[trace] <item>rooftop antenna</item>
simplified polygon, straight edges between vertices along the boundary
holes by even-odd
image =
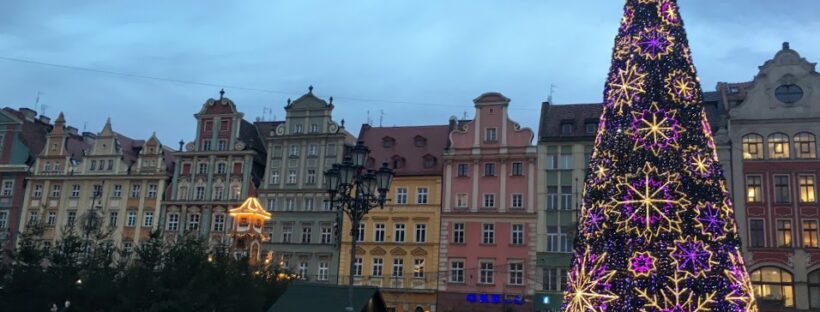
[[[370,112],[368,109],[367,112],[366,122],[368,125],[372,125],[372,121],[370,116]]]
[[[259,121],[265,121],[266,116],[267,118],[267,114],[268,108],[267,107],[263,107],[263,111],[262,116]]]
[[[553,104],[553,97],[556,87],[556,85],[554,84],[550,84],[550,90],[548,98],[548,103]]]
[[[382,127],[384,116],[385,115],[383,110],[380,110],[379,128],[380,127]]]
[[[463,112],[463,116],[462,120],[467,120],[467,111],[465,111]]]
[[[83,132],[86,132],[87,130],[87,123],[89,122],[85,121],[83,124]]]

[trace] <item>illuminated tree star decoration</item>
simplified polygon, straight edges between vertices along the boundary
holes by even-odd
[[[635,44],[638,54],[650,60],[656,60],[672,52],[675,41],[674,37],[662,26],[656,27],[648,27],[646,28],[633,38],[635,40]]]
[[[656,155],[670,147],[679,148],[678,139],[680,133],[684,131],[677,118],[678,110],[670,110],[660,109],[657,103],[653,102],[650,108],[640,111],[633,112],[634,117],[631,129],[629,133],[634,136],[634,149],[644,148],[652,152]]]
[[[648,252],[642,252],[640,253],[636,253],[630,260],[630,271],[637,277],[648,277],[651,272],[655,270],[655,263],[657,260]]]
[[[640,95],[645,93],[644,86],[647,74],[640,70],[637,65],[632,64],[632,60],[627,60],[624,68],[618,70],[618,72],[610,78],[608,85],[610,88],[608,96],[608,100],[611,106],[617,110],[618,114],[622,114],[625,107],[631,106],[634,101],[638,100]]]
[[[648,239],[652,239],[660,233],[680,232],[680,219],[674,214],[678,207],[690,203],[679,190],[678,174],[665,173],[659,174],[656,169],[646,164],[641,174],[633,178],[619,177],[617,188],[621,197],[614,200],[614,204],[618,207],[617,212],[617,223],[622,231],[632,232]]]
[[[615,271],[608,271],[605,262],[607,255],[603,253],[600,257],[588,252],[579,259],[581,263],[576,262],[576,266],[579,270],[571,272],[568,277],[568,290],[565,294],[566,310],[568,312],[607,311],[607,303],[619,298],[610,291],[610,281],[615,274]]]
[[[672,275],[667,277],[666,285],[659,291],[655,293],[650,292],[644,289],[637,289],[638,296],[647,302],[641,311],[676,312],[702,312],[713,311],[713,304],[716,296],[716,292],[708,292],[701,295],[695,292],[686,285],[686,275],[676,270]]]
[[[677,0],[625,0],[622,22],[615,40],[611,63],[603,92],[603,109],[586,173],[571,269],[568,276],[562,311],[574,312],[693,312],[757,312],[751,281],[740,256],[741,243],[725,178],[718,157],[712,131],[704,109],[702,88],[689,49],[689,44]]]
[[[675,70],[669,74],[665,80],[665,86],[667,90],[667,93],[673,102],[680,102],[687,106],[697,103],[696,92],[697,84],[691,77],[681,70]]]
[[[695,277],[704,276],[707,270],[711,267],[712,262],[712,252],[708,250],[708,246],[704,242],[692,237],[688,237],[683,240],[679,240],[675,242],[673,250],[671,254],[678,264],[678,271],[682,271]]]

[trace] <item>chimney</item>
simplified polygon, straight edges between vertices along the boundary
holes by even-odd
[[[39,118],[40,121],[45,124],[50,124],[50,118],[44,115],[40,115]]]
[[[82,136],[83,140],[86,144],[93,145],[96,139],[96,135],[94,133],[90,132],[82,132]]]
[[[23,107],[18,110],[24,115],[26,120],[30,122],[34,121],[34,117],[35,118],[37,114],[36,111],[32,110],[33,109]]]
[[[67,126],[69,127],[66,127],[66,132],[71,135],[79,135],[78,130],[77,128],[71,126]]]

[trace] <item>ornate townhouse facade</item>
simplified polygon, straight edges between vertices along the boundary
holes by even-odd
[[[379,286],[388,308],[396,312],[438,311],[436,294],[437,280],[442,276],[436,271],[439,255],[439,232],[442,191],[443,153],[448,143],[448,137],[451,125],[412,126],[402,127],[374,127],[364,124],[359,133],[359,140],[371,150],[367,168],[376,170],[386,162],[395,172],[388,196],[390,200],[383,209],[376,208],[364,217],[357,230],[357,243],[353,274],[356,285]],[[349,257],[351,245],[350,222],[345,222],[342,238],[340,277],[350,276],[350,261]],[[345,284],[348,278],[341,278],[340,283]]]
[[[545,102],[542,106],[539,130],[537,176],[538,177],[537,198],[537,268],[528,272],[539,281],[538,294],[534,299],[535,311],[560,311],[572,255],[583,190],[589,159],[592,152],[602,110],[602,104],[588,104],[556,105]]]
[[[153,135],[147,140],[134,140],[113,131],[110,119],[106,122],[104,128],[96,135],[89,133],[78,134],[76,128],[66,126],[65,118],[61,112],[46,138],[44,146],[36,161],[26,187],[22,214],[27,220],[20,223],[20,232],[26,231],[31,225],[44,225],[41,238],[46,246],[61,238],[70,231],[82,236],[87,231],[99,231],[106,234],[102,239],[127,252],[147,238],[157,225],[164,190],[168,181],[172,160],[158,139]]]
[[[161,226],[167,239],[172,240],[189,235],[207,238],[211,245],[231,244],[230,234],[234,223],[228,211],[240,206],[248,197],[256,194],[256,188],[264,171],[264,161],[266,154],[263,141],[254,125],[243,119],[244,114],[238,111],[234,102],[224,96],[221,90],[219,99],[208,99],[194,116],[197,120],[194,140],[182,146],[184,142],[180,142],[180,151],[174,153],[176,161],[172,182],[167,191],[167,196],[162,206]],[[253,260],[261,260],[264,256],[259,248],[259,254],[247,255]]]
[[[304,281],[336,284],[338,278],[339,246],[337,228],[342,221],[340,211],[331,210],[327,199],[323,173],[335,163],[340,163],[349,146],[355,145],[355,138],[344,129],[344,123],[339,124],[332,119],[333,104],[315,96],[311,86],[309,92],[286,106],[286,118],[284,122],[268,122],[256,123],[267,143],[267,164],[262,184],[259,190],[259,199],[271,214],[271,220],[265,225],[269,238],[265,243],[264,249],[278,265],[296,272]]]
[[[742,83],[722,83],[717,86],[721,102],[729,113],[728,127],[717,132],[719,156],[727,173],[728,186],[733,196],[744,253],[761,311],[814,311],[820,308],[820,246],[818,232],[820,217],[820,205],[817,200],[817,180],[820,176],[820,161],[817,157],[816,135],[820,132],[820,78],[813,63],[805,60],[785,42],[783,47],[774,57],[761,66],[753,81]]]
[[[475,120],[451,131],[449,145],[444,154],[443,202],[440,240],[438,309],[442,311],[497,311],[499,307],[522,311],[532,311],[532,298],[538,282],[529,274],[535,270],[536,250],[536,185],[537,149],[532,143],[534,136],[533,130],[521,127],[508,118],[509,99],[498,93],[486,93],[474,100],[475,108]]]

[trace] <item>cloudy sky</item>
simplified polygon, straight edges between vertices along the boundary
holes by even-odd
[[[472,117],[472,99],[486,91],[499,91],[511,98],[511,117],[527,127],[537,128],[540,103],[548,98],[551,83],[555,85],[554,101],[558,104],[600,102],[613,40],[621,17],[623,1],[603,0],[409,0],[123,1],[0,1],[0,106],[34,107],[38,91],[48,117],[63,111],[70,125],[96,133],[110,116],[115,130],[136,138],[147,138],[154,130],[165,144],[175,147],[180,139],[191,140],[194,134],[194,113],[223,87],[249,121],[261,117],[266,109],[273,109],[264,119],[283,119],[286,99],[299,97],[312,84],[318,97],[334,97],[336,120],[344,118],[355,135],[369,113],[376,125],[383,110],[383,125],[445,124],[451,115]],[[820,0],[679,0],[695,60],[706,91],[713,90],[718,81],[749,81],[756,73],[757,67],[775,54],[784,40],[812,62],[820,61],[819,19]],[[135,76],[112,75],[104,72],[128,73]],[[172,81],[141,78],[137,76],[164,78]]]

